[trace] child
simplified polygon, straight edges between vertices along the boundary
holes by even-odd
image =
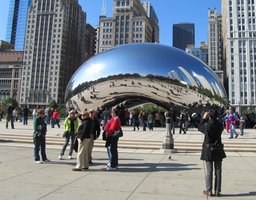
[[[38,109],[37,112],[37,118],[35,119],[34,128],[34,132],[33,136],[34,142],[34,155],[35,163],[39,164],[43,163],[40,161],[39,151],[41,147],[41,151],[42,161],[45,162],[50,162],[49,158],[48,160],[47,158],[45,148],[46,150],[46,139],[47,125],[44,119],[45,115],[45,113],[43,109]]]

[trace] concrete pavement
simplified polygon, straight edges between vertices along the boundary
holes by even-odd
[[[204,164],[200,159],[200,152],[192,153],[185,152],[172,154],[172,159],[168,160],[169,154],[165,154],[162,150],[154,151],[142,149],[119,149],[119,170],[114,172],[105,171],[107,160],[107,155],[104,148],[95,148],[93,154],[94,165],[90,167],[90,171],[74,172],[70,169],[75,166],[76,160],[57,160],[61,146],[47,146],[47,153],[48,157],[53,162],[41,164],[35,164],[33,160],[33,150],[32,145],[28,144],[7,143],[1,140],[1,133],[16,134],[32,134],[32,126],[24,127],[17,123],[14,129],[6,129],[0,121],[0,200],[24,200],[45,199],[43,200],[87,199],[110,200],[114,199],[121,200],[154,200],[158,199],[165,200],[195,200],[208,199],[201,194],[205,187],[204,176]],[[227,157],[223,162],[223,168],[222,199],[241,200],[256,199],[256,153],[252,152],[227,152]],[[165,133],[164,129],[157,129],[153,132],[135,132],[127,130],[127,134],[121,139],[125,139],[163,140]],[[193,140],[202,141],[202,135],[192,129],[189,135],[175,135],[175,140]],[[239,140],[248,140],[248,142],[253,142],[255,138],[255,132],[251,130]],[[56,128],[53,129],[49,128],[48,135],[56,135],[61,134],[63,130]],[[224,141],[229,141],[224,133]],[[231,142],[237,142],[239,138]]]

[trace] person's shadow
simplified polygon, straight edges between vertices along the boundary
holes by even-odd
[[[249,193],[245,193],[231,194],[222,194],[221,197],[241,197],[252,196],[256,196],[256,192],[247,192]]]
[[[195,164],[190,164],[172,163],[120,163],[118,166],[118,171],[123,172],[148,172],[167,171],[180,171],[195,170],[199,170],[202,168],[196,167],[191,167],[197,165]]]

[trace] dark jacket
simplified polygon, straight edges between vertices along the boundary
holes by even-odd
[[[80,138],[82,140],[86,138],[90,138],[91,126],[91,120],[89,117],[88,119],[84,119],[82,122],[82,123],[78,128],[77,138]]]
[[[199,124],[198,126],[198,130],[204,134],[205,134],[203,145],[202,144],[201,160],[210,161],[222,161],[222,159],[226,157],[226,155],[224,151],[223,146],[221,139],[221,135],[223,130],[223,125],[217,120],[213,120],[211,119],[207,120],[203,119]],[[211,152],[210,146],[214,144],[215,144],[219,147],[216,150],[212,151]]]
[[[47,131],[47,124],[45,122],[44,118],[40,117],[37,117],[34,124],[34,134],[37,134],[37,136],[45,136]]]
[[[95,117],[95,119],[91,119],[91,131],[90,135],[91,133],[94,137],[94,140],[97,139],[95,138],[100,136],[100,132],[101,130],[99,120],[98,121]]]

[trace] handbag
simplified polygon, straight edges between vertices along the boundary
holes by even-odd
[[[224,145],[221,143],[217,143],[217,141],[214,143],[207,144],[207,146],[210,150],[211,151],[215,151],[224,149]]]
[[[120,126],[120,128],[117,132],[116,130],[112,136],[113,137],[117,137],[118,138],[123,136],[123,132],[121,128]]]
[[[106,141],[106,137],[107,139],[106,135],[106,131],[103,131],[102,136],[102,140]]]
[[[206,144],[206,146],[208,150],[208,152],[207,150],[208,154],[209,160],[223,160],[221,159],[226,158],[226,155],[224,149],[224,145],[221,143],[215,143],[217,142],[214,143]]]
[[[73,149],[75,152],[78,152],[78,141],[77,137],[75,137]]]
[[[63,137],[67,137],[68,135],[68,131],[64,131],[63,136]]]

